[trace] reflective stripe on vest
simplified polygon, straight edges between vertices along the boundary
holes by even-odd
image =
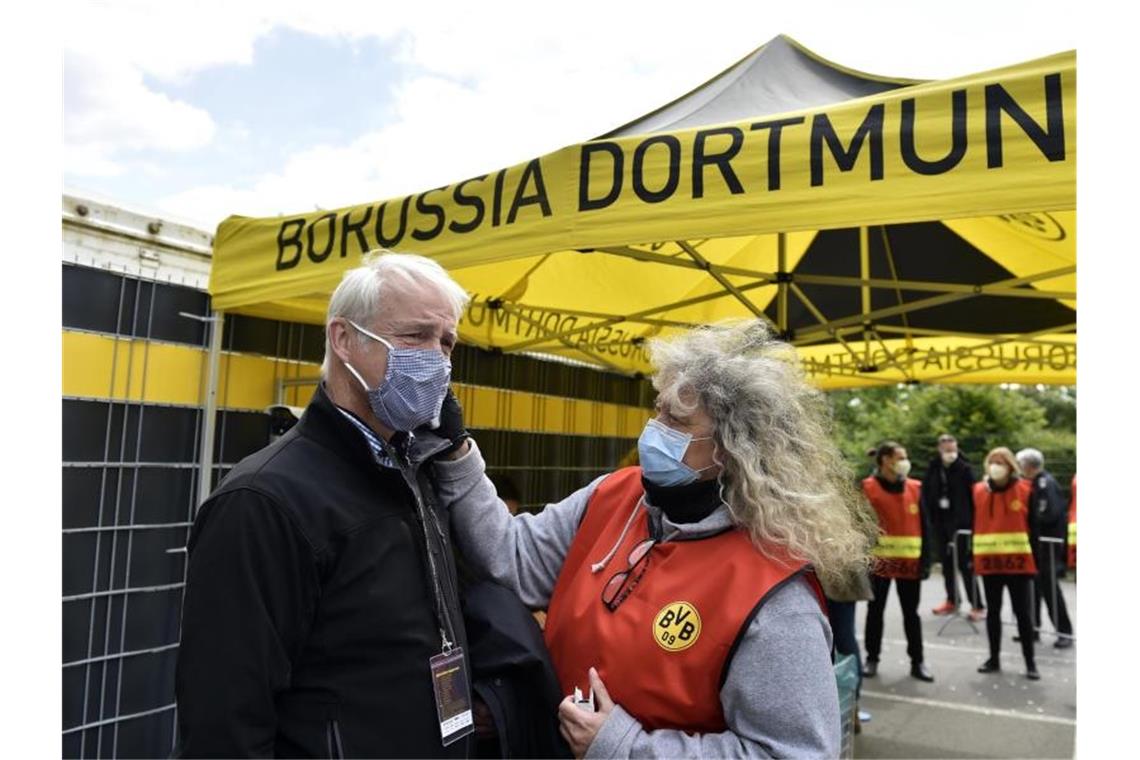
[[[643,495],[640,467],[618,470],[598,484],[566,557],[552,595],[544,634],[564,694],[572,694],[576,686],[587,692],[589,667],[596,666],[612,697],[647,730],[662,728],[705,733],[727,730],[720,699],[723,677],[739,639],[771,593],[807,570],[805,563],[786,560],[786,553],[772,546],[772,558],[758,551],[745,532],[734,528],[707,538],[662,542],[651,549],[644,572],[629,595],[613,612],[602,603],[601,592],[610,578],[628,568],[631,550],[651,535],[647,510],[638,504]],[[618,544],[610,563],[595,574],[590,568]],[[631,513],[636,515],[625,537],[618,541]],[[822,612],[826,603],[815,585]]]
[[[921,557],[921,547],[922,541],[921,537],[907,536],[879,536],[877,544],[872,551],[873,556],[888,558],[916,559]]]
[[[1068,540],[1071,544],[1075,545],[1077,541],[1077,524],[1074,522],[1070,522],[1068,525]]]
[[[998,554],[1009,554],[1030,553],[1031,549],[1028,536],[1020,531],[1012,533],[995,533],[978,535],[974,538],[973,549],[975,555]]]

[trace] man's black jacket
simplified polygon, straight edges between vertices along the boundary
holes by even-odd
[[[972,530],[974,516],[972,491],[976,478],[970,463],[960,452],[958,458],[948,467],[943,465],[940,455],[932,457],[922,481],[922,496],[923,506],[933,526],[944,533],[962,529]],[[950,499],[949,509],[941,509],[940,499],[945,496]],[[947,542],[951,536],[943,535],[938,540]]]
[[[487,705],[493,718],[497,736],[495,740],[478,743],[478,757],[513,758],[571,758],[572,754],[559,732],[558,706],[564,697],[540,628],[531,614],[513,592],[487,579],[464,587],[462,597],[474,678],[473,690]]]
[[[1038,539],[1043,536],[1067,540],[1068,503],[1059,485],[1052,474],[1045,470],[1040,470],[1032,480],[1032,491],[1029,508],[1029,532],[1039,573],[1047,573],[1049,569],[1049,555],[1053,554],[1053,567],[1058,574],[1063,574],[1066,567],[1065,554],[1065,544],[1042,543]]]
[[[199,511],[191,533],[181,643],[176,678],[180,756],[377,757],[464,757],[470,753],[470,737],[443,747],[428,662],[442,647],[421,516],[409,480],[417,484],[430,511],[427,533],[457,644],[466,645],[446,516],[439,511],[424,466],[408,465],[406,473],[377,465],[361,432],[333,405],[321,387],[297,426],[269,447],[241,461]],[[412,447],[413,461],[425,454],[423,438]],[[436,449],[448,445],[441,439],[433,440]]]

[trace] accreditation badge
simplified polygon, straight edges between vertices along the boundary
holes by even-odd
[[[473,715],[468,676],[462,649],[457,647],[429,659],[433,688],[435,696],[443,746],[447,746],[474,732]]]

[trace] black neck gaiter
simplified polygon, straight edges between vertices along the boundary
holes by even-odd
[[[652,483],[643,476],[642,481],[648,503],[661,509],[673,524],[686,524],[698,522],[708,516],[722,503],[719,494],[719,483],[717,479],[705,480],[679,486],[662,486]]]

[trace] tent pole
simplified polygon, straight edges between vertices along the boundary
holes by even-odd
[[[551,340],[566,338],[625,321],[633,321],[657,314],[730,296],[729,292],[722,290],[643,310],[633,314],[616,316],[582,326],[566,330],[559,333],[552,333],[547,336],[529,339],[517,344],[502,347],[503,353],[514,353]],[[743,292],[773,284],[767,281],[761,281],[737,286],[737,290]]]
[[[788,316],[787,312],[788,302],[787,261],[787,248],[786,233],[780,232],[777,237],[778,251],[778,267],[777,271],[778,293],[778,327],[782,337],[787,338],[789,334]]]
[[[870,332],[870,320],[868,316],[871,310],[870,286],[864,284],[861,288],[861,314],[863,315],[865,359],[867,365],[871,365]],[[869,279],[869,232],[867,226],[861,226],[859,232],[860,277],[863,281]]]
[[[218,373],[224,328],[224,312],[214,311],[208,320],[210,335],[206,382],[206,389],[203,406],[203,418],[201,428],[201,442],[198,478],[198,505],[202,504],[209,495],[211,488],[211,479],[214,461],[215,421],[217,406]]]
[[[911,312],[968,299],[981,295],[988,295],[987,286],[975,286],[973,293],[950,293],[916,301],[909,302],[903,306],[887,307],[859,315],[854,315],[833,320],[827,324],[807,328],[796,338],[805,338],[827,334],[837,328],[863,324],[874,320]],[[1012,287],[1023,284],[1029,284],[1037,281],[1050,279],[1056,276],[1056,272],[1050,271],[1027,276],[998,281],[989,285],[1001,288]]]
[[[967,293],[997,296],[1052,300],[1076,300],[1076,291],[1051,291],[999,286],[995,283],[978,285],[929,281],[869,278],[865,280],[861,278],[810,274],[797,274],[794,281],[805,284],[845,287],[862,286],[874,289],[891,289],[897,291],[901,289],[949,293]],[[1050,278],[1057,277],[1073,273],[1073,267],[1050,271]]]

